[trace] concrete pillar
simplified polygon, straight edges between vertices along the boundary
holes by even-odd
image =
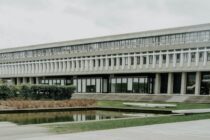
[[[111,70],[113,70],[114,66],[114,59],[112,55],[111,60]]]
[[[176,55],[178,54],[174,53],[173,56],[173,66],[175,69],[176,65]]]
[[[168,76],[168,83],[167,94],[173,94],[173,81],[174,77],[173,79],[173,73],[169,73]]]
[[[92,72],[93,64],[93,59],[90,59],[89,67],[89,71],[90,69]]]
[[[23,84],[27,84],[27,78],[25,77],[23,77]]]
[[[180,56],[180,67],[184,66],[183,65],[183,58],[184,56],[183,51],[182,49]]]
[[[160,94],[160,88],[161,82],[160,73],[156,73],[155,78],[155,86],[154,91],[155,89],[154,94]]]
[[[70,70],[70,60],[67,60],[67,72],[71,71]]]
[[[204,56],[204,60],[203,65],[206,66],[207,60],[207,51],[205,47]]]
[[[80,61],[81,64],[80,71],[84,71],[85,63],[83,57]],[[64,65],[65,65],[65,64],[64,63]],[[65,69],[65,66],[64,67]]]
[[[15,78],[11,78],[11,84],[14,85],[15,85],[15,81],[16,79]]]
[[[116,59],[116,68],[118,71],[120,64],[120,58],[118,56]]]
[[[187,66],[190,67],[191,65],[191,52],[189,52],[188,55],[188,62]]]
[[[35,84],[34,83],[33,77],[30,77],[29,79],[29,83],[31,84]]]
[[[198,66],[199,60],[199,52],[197,48],[196,52],[195,63],[196,61],[196,66]]]
[[[109,65],[109,61],[108,56],[106,56],[105,61],[105,69],[108,70]]]
[[[149,53],[147,53],[146,58],[146,68],[149,68]]]
[[[20,85],[21,84],[21,80],[18,76],[17,81],[17,85]]]
[[[127,68],[130,69],[131,65],[131,56],[128,56],[128,63]]]
[[[72,60],[71,63],[72,61],[72,66],[71,71],[74,71],[75,67],[75,60],[73,58]]]
[[[125,65],[125,57],[122,57],[122,69],[124,69]]]
[[[39,83],[39,77],[36,77],[36,81],[35,82],[37,86]]]
[[[143,56],[141,54],[140,59],[140,68],[143,68]]]
[[[201,81],[201,72],[196,72],[196,76],[195,89],[195,95],[200,95],[200,91]]]
[[[153,58],[152,67],[155,68],[156,62],[156,56],[154,52],[153,53]]]
[[[187,79],[187,73],[186,72],[182,72],[181,81],[181,95],[187,94],[186,93]]]
[[[160,54],[159,57],[159,68],[163,67],[162,66],[162,62],[163,58],[162,59],[162,54]]]
[[[137,63],[137,58],[134,53],[134,58],[133,69],[136,69]]]
[[[169,52],[167,52],[166,57],[166,68],[170,67],[169,66]]]

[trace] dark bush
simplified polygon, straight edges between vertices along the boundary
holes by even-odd
[[[10,97],[11,97],[11,91],[9,87],[5,85],[0,85],[0,99],[3,99],[4,100]]]
[[[48,85],[28,85],[12,86],[8,87],[7,85],[1,85],[0,88],[0,99],[17,98],[15,97],[26,99],[40,100],[41,99],[50,99],[59,100],[70,99],[73,92],[74,92],[75,88],[74,86],[66,86]]]

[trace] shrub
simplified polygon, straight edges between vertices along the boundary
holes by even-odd
[[[1,85],[0,88],[0,99],[14,98],[16,97],[26,99],[31,99],[35,100],[44,99],[50,99],[59,100],[70,99],[73,92],[74,92],[75,88],[74,86],[66,86],[48,85],[27,85],[13,86]]]
[[[6,85],[0,85],[0,99],[3,99],[4,100],[11,96],[11,92],[10,88]]]

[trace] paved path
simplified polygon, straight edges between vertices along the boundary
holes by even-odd
[[[172,123],[166,124],[152,125],[148,126],[134,127],[117,129],[98,131],[87,132],[70,134],[55,135],[39,137],[36,137],[28,139],[23,139],[26,140],[210,140],[210,119],[208,120],[192,121],[188,122]]]
[[[15,124],[8,122],[0,122],[0,140],[12,140],[21,139],[21,140],[25,138],[39,137],[44,136],[48,136],[50,134],[47,129],[43,128],[44,127],[33,126],[31,125],[19,126]]]

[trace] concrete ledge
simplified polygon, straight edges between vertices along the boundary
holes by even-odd
[[[179,102],[196,103],[210,103],[210,96],[204,96],[186,95],[174,95],[160,94],[156,95],[152,94],[144,94],[120,93],[76,93],[72,95],[72,99],[87,99],[104,100],[111,100],[128,101],[132,101],[149,102]]]
[[[210,113],[210,109],[189,109],[187,110],[174,110],[172,111],[173,113],[182,114],[188,115],[193,114],[199,114],[206,113]]]
[[[160,110],[148,109],[138,109],[132,108],[110,107],[100,107],[97,106],[93,107],[79,107],[63,108],[47,108],[31,109],[10,109],[0,110],[0,114],[13,113],[27,113],[44,112],[56,112],[61,111],[59,112],[66,111],[85,111],[94,110],[111,111],[128,112],[146,113],[163,114],[172,114],[172,111],[170,110],[162,110],[158,109]]]

